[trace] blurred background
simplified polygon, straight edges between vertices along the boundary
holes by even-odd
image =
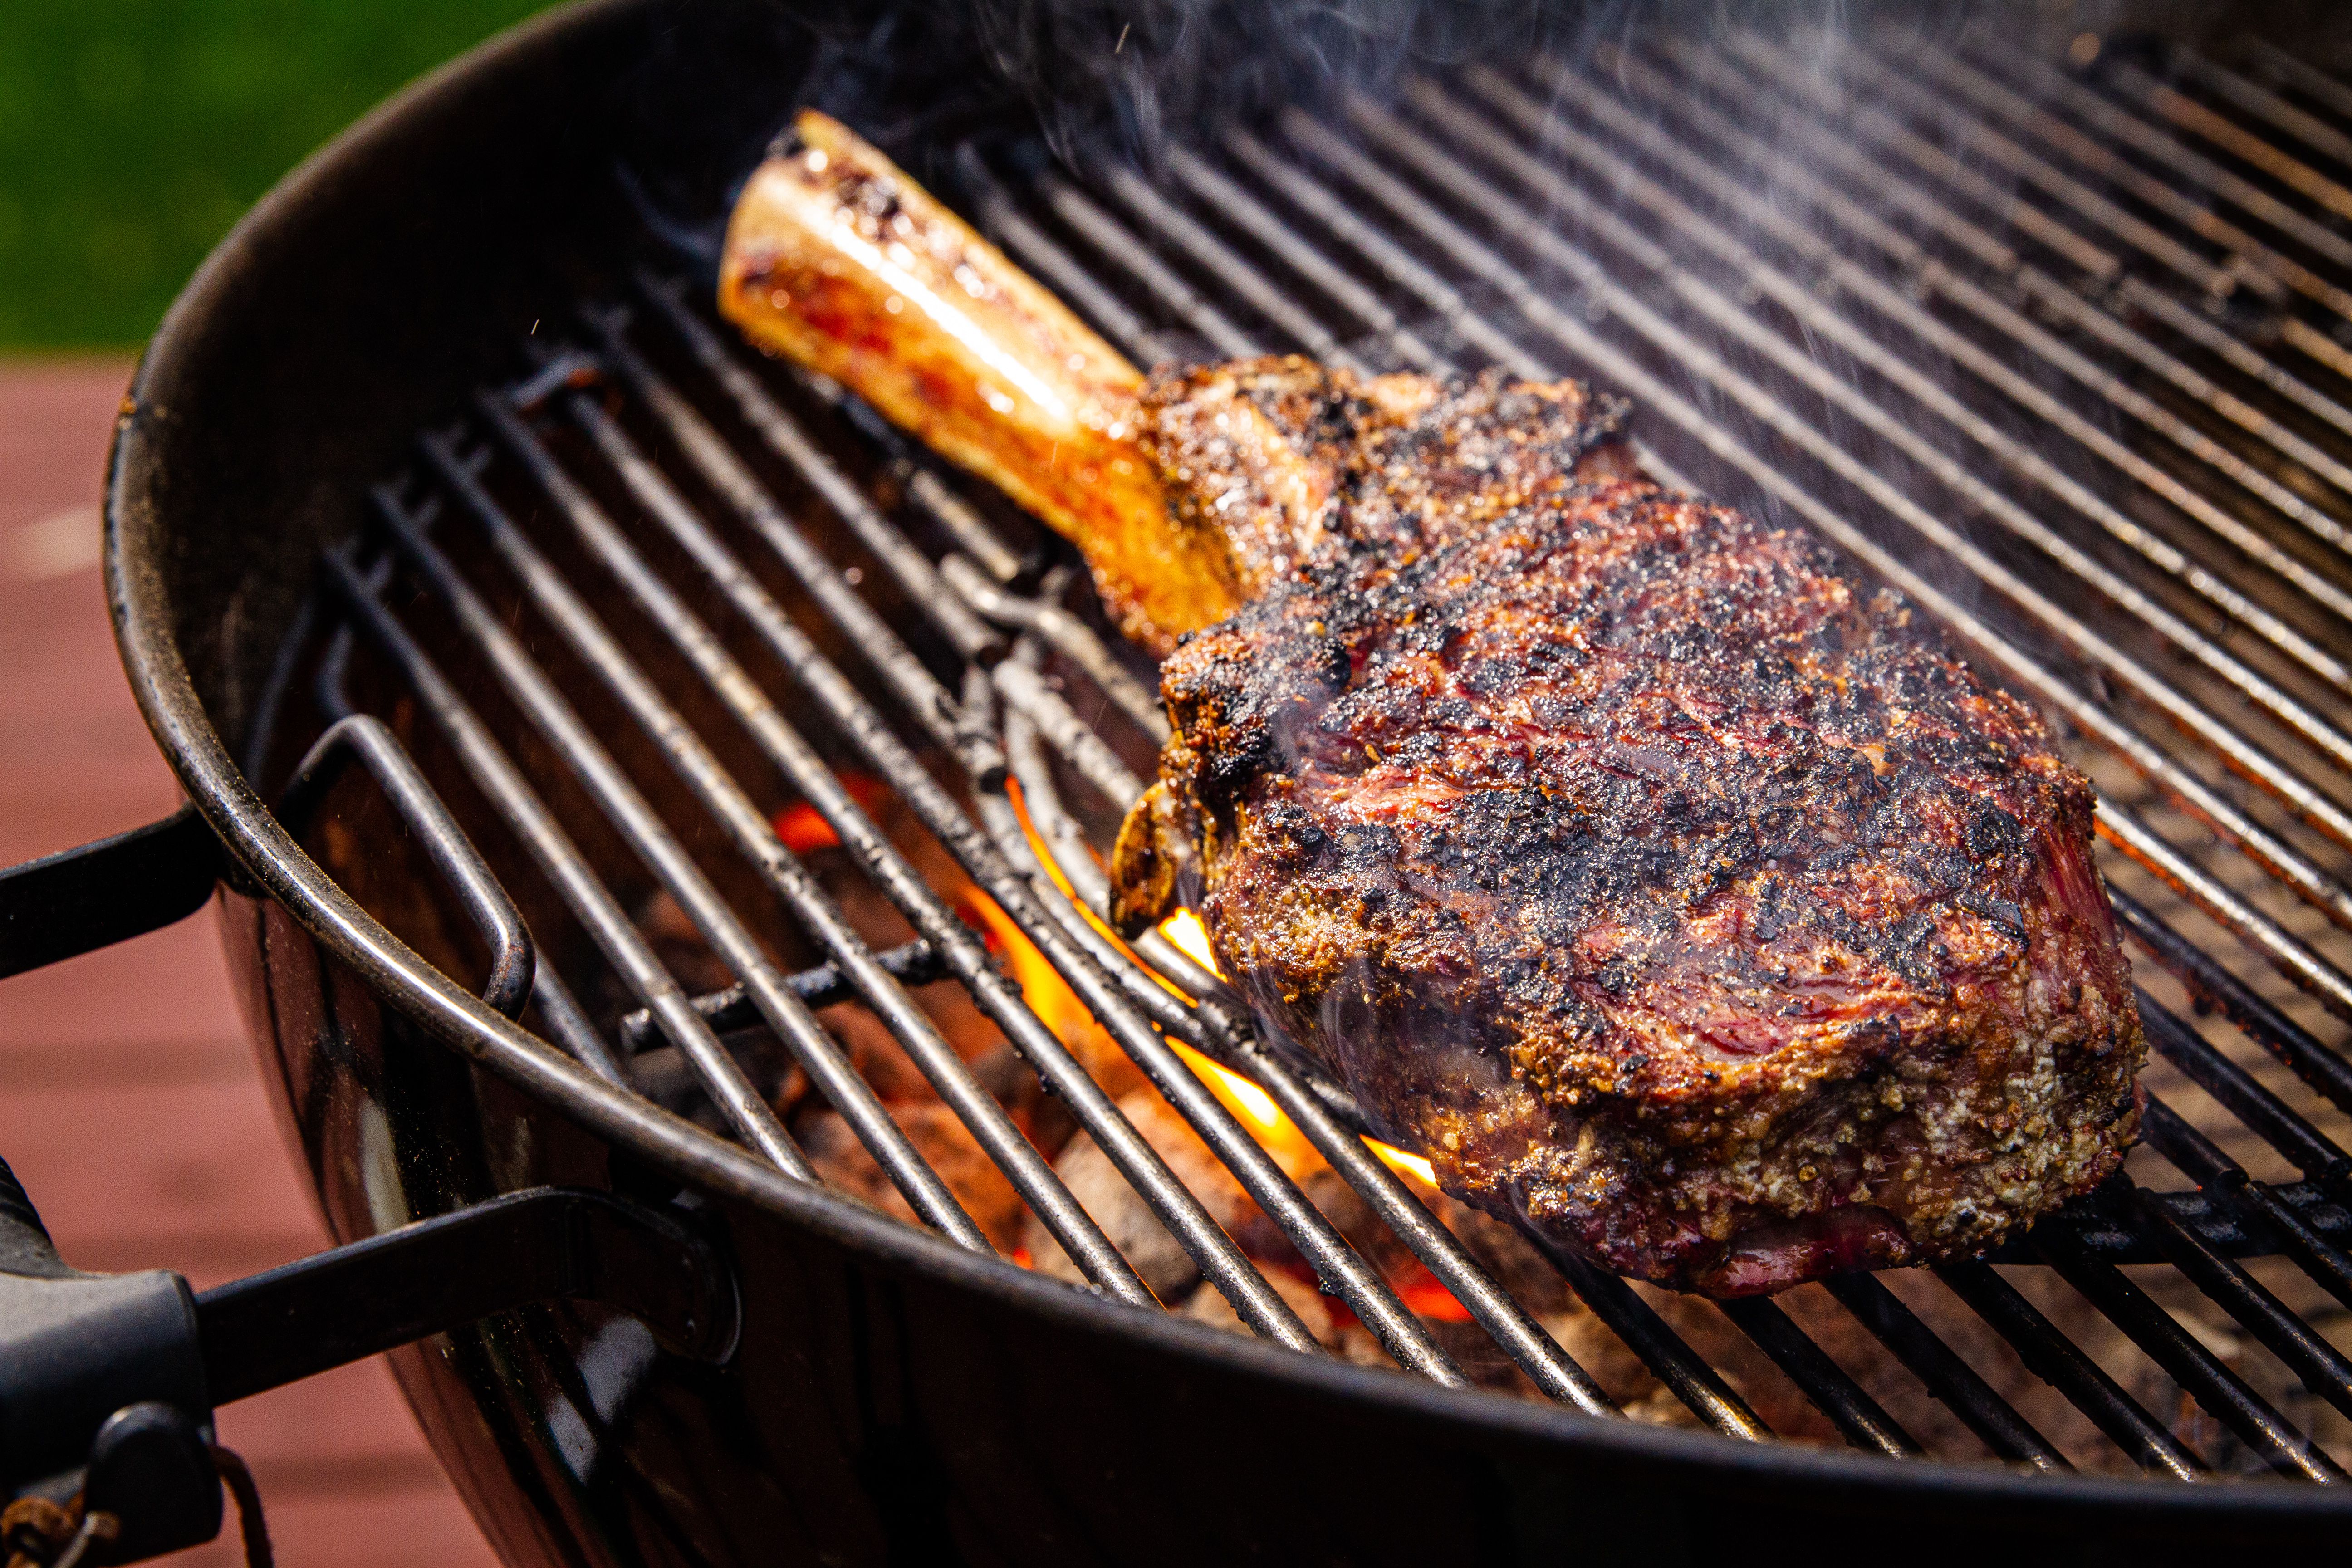
[[[0,0],[0,865],[10,865],[161,817],[180,802],[120,673],[100,580],[100,484],[112,420],[140,346],[203,256],[286,170],[402,84],[537,8],[536,0]],[[26,1184],[68,1261],[91,1270],[172,1267],[202,1289],[328,1245],[250,1058],[208,910],[151,937],[0,984],[0,1151]],[[487,1568],[494,1561],[380,1363],[365,1363],[224,1410],[221,1440],[247,1458],[258,1479],[281,1563]],[[184,1568],[242,1562],[233,1520],[220,1541],[175,1560]]]
[[[0,350],[136,349],[194,266],[249,205],[305,154],[405,81],[538,8],[541,0],[8,0],[0,8]]]

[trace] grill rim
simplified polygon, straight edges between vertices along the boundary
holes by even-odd
[[[1166,1314],[1128,1311],[997,1259],[977,1257],[825,1190],[797,1185],[703,1130],[608,1085],[488,1006],[416,953],[358,905],[289,835],[247,781],[198,690],[178,634],[185,608],[174,584],[174,546],[192,545],[175,526],[171,462],[180,423],[163,416],[237,316],[273,262],[316,247],[315,235],[342,213],[377,219],[372,164],[414,156],[406,142],[416,128],[542,68],[548,54],[600,30],[631,28],[668,7],[664,0],[590,0],[521,25],[405,89],[316,153],[247,213],[176,300],[142,358],[110,454],[105,489],[105,584],[124,670],[149,728],[181,784],[243,872],[229,896],[275,900],[370,990],[439,1041],[604,1141],[646,1158],[684,1182],[748,1202],[887,1267],[961,1287],[1078,1329],[1395,1410],[1542,1439],[1565,1458],[1581,1451],[1640,1457],[1730,1481],[1821,1484],[1848,1508],[1864,1494],[1996,1504],[2018,1517],[2091,1508],[2146,1528],[2151,1516],[2245,1520],[2352,1518],[2352,1496],[2281,1485],[2155,1486],[2143,1478],[2036,1475],[1998,1466],[1946,1462],[1898,1465],[1856,1450],[1727,1441],[1712,1434],[1601,1420],[1264,1345]]]

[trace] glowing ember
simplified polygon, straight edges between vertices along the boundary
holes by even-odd
[[[1471,1313],[1434,1277],[1401,1284],[1397,1294],[1407,1308],[1423,1318],[1457,1322],[1471,1321]]]
[[[1213,973],[1222,974],[1210,945],[1205,926],[1197,914],[1188,909],[1180,909],[1160,924],[1160,931],[1168,940],[1189,958]]]
[[[839,846],[840,840],[833,828],[813,805],[803,800],[778,811],[772,825],[779,839],[796,856]],[[844,788],[870,817],[877,814],[891,799],[887,788],[878,778],[860,773],[839,774]]]

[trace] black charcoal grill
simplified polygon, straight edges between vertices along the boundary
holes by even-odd
[[[194,803],[179,818],[0,881],[11,971],[177,918],[219,889],[232,963],[342,1252],[199,1298],[143,1276],[0,1369],[10,1477],[118,1500],[126,1555],[207,1533],[208,1473],[171,1471],[215,1405],[390,1344],[402,1385],[486,1530],[509,1561],[1530,1561],[1576,1552],[1690,1561],[1780,1539],[1939,1559],[2342,1541],[2352,1525],[2352,89],[2341,28],[2029,13],[1939,30],[1465,25],[1347,82],[1284,77],[1328,39],[1236,72],[1223,115],[1136,74],[1195,43],[1157,13],[1043,110],[977,63],[1018,55],[999,33],[919,12],[828,19],[637,1],[582,6],[520,30],[412,90],[296,174],[209,260],[150,349],[112,459],[108,579],[131,680]],[[872,134],[1139,362],[1297,350],[1350,366],[1583,375],[1633,396],[1653,474],[1821,529],[2063,725],[2103,792],[2099,826],[2153,1047],[2146,1142],[2123,1176],[1989,1261],[1709,1307],[1496,1238],[1386,1161],[1339,1088],[1261,1045],[1223,984],[1162,935],[1122,950],[1094,923],[1102,847],[1161,732],[1146,666],[1104,639],[1061,546],[831,388],[759,360],[711,315],[698,255],[767,131],[806,100]],[[1145,1134],[1101,1063],[1159,1094],[1214,1157],[1202,1168]],[[1015,1264],[1014,1232],[1058,1248],[1079,1289]],[[1083,1138],[1125,1209],[1062,1175]],[[996,1038],[993,1056],[950,1039],[942,991]],[[1027,16],[1049,59],[1097,18]],[[1044,1004],[1042,962],[1087,1017]]]

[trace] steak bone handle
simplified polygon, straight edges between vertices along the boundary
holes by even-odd
[[[1106,605],[1129,636],[1161,652],[1174,636],[1224,619],[1242,601],[1223,535],[1171,518],[1156,469],[1139,441],[1141,374],[1066,307],[871,145],[826,115],[806,110],[748,183],[731,218],[721,261],[718,307],[758,345],[846,386],[932,449],[992,482],[1083,550]]]

